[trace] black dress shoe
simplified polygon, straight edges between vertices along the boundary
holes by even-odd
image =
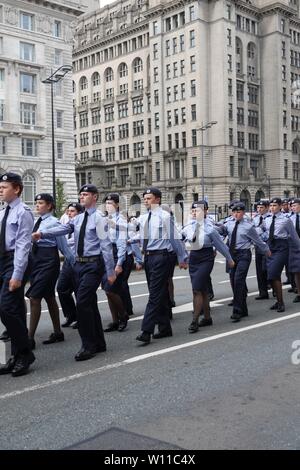
[[[134,312],[132,311],[130,311],[126,313],[128,314],[126,315],[130,316],[134,315]]]
[[[256,298],[255,296],[255,300],[262,300],[269,299],[269,295],[267,294],[263,294],[258,295]]]
[[[208,298],[210,302],[211,301],[214,299],[214,295],[215,294],[212,293],[208,294]]]
[[[278,302],[277,302],[271,306],[270,309],[271,310],[277,310],[278,306]]]
[[[151,340],[151,336],[150,333],[146,332],[142,332],[141,334],[136,337],[136,340],[144,343],[145,344],[149,344]]]
[[[212,318],[206,319],[207,318],[202,318],[199,323],[198,322],[199,327],[211,326],[213,323]]]
[[[107,348],[106,350],[106,346],[100,345],[98,345],[95,350],[96,353],[106,352]]]
[[[241,319],[243,315],[238,313],[233,313],[230,318],[231,318],[233,322],[239,322]]]
[[[158,339],[166,337],[171,337],[173,335],[171,329],[170,331],[160,332],[157,333],[152,335],[152,336],[154,339]]]
[[[64,341],[64,333],[62,332],[57,333],[53,332],[49,337],[48,340],[43,341],[43,344],[50,344],[58,342],[60,342]]]
[[[176,306],[176,304],[174,300],[170,301],[170,304],[171,308],[177,307]]]
[[[195,333],[199,330],[199,326],[197,320],[193,320],[189,326],[188,329],[189,333]]]
[[[0,337],[0,341],[1,340],[5,342],[9,341],[10,339],[10,337],[7,331],[8,330],[4,330]]]
[[[117,329],[120,333],[121,332],[126,329],[128,321],[128,318],[126,318],[124,319],[119,321],[119,324]]]
[[[72,328],[74,329],[78,329],[78,322],[76,321],[72,324]]]
[[[12,377],[16,377],[24,375],[28,373],[29,366],[35,361],[35,357],[31,350],[28,354],[22,354],[18,355],[14,367],[12,371]]]
[[[288,289],[287,292],[290,293],[294,293],[294,287],[292,287]]]
[[[285,312],[285,305],[282,303],[278,303],[277,312],[280,313]]]
[[[29,345],[31,350],[35,350],[36,346],[35,340],[33,338],[29,338]]]
[[[6,374],[11,373],[14,367],[16,362],[16,358],[15,356],[11,356],[8,361],[5,365],[0,367],[0,375],[2,375]]]
[[[88,360],[94,357],[95,356],[95,352],[93,352],[87,349],[83,348],[82,347],[75,356],[75,360],[78,361],[83,361]]]
[[[66,327],[70,327],[72,324],[73,322],[74,324],[75,320],[74,318],[67,318],[65,322],[60,325],[65,328]]]
[[[109,323],[107,327],[104,330],[104,332],[108,332],[117,331],[118,329],[119,323],[112,322],[110,323]]]
[[[233,301],[232,301],[228,303],[227,306],[233,306]]]
[[[294,298],[293,303],[297,303],[300,302],[300,295],[298,295]]]

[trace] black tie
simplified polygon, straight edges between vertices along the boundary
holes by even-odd
[[[84,252],[84,240],[88,216],[89,215],[87,211],[85,211],[84,217],[80,230],[79,235],[77,252],[79,257],[82,257]]]
[[[149,237],[149,227],[151,216],[151,211],[149,211],[149,213],[146,224],[145,223],[144,232],[143,249],[144,255],[146,253]]]
[[[263,222],[263,216],[261,215],[260,217],[258,226],[260,226]]]
[[[198,222],[196,224],[196,228],[195,233],[193,237],[192,241],[194,244],[197,240],[198,241],[199,236],[199,232],[200,226]]]
[[[299,213],[297,213],[296,216],[296,223],[295,227],[298,235],[300,238],[300,230],[299,217]]]
[[[238,226],[240,222],[241,221],[237,220],[234,227],[231,237],[229,248],[231,254],[233,254],[235,252],[236,248],[236,244],[237,232]]]
[[[37,232],[42,221],[42,217],[39,217],[36,222],[33,228],[33,233]],[[37,242],[34,241],[32,247],[32,253],[35,254],[36,254],[38,246]]]
[[[273,215],[272,222],[270,226],[269,235],[269,240],[271,243],[274,239],[275,225],[275,223],[276,215]]]
[[[0,238],[0,255],[2,256],[5,254],[6,250],[6,239],[5,241],[6,235],[6,224],[10,208],[9,204],[6,208],[4,216],[2,220]]]

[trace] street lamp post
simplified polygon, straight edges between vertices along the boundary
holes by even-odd
[[[217,124],[217,121],[211,121],[204,124],[203,121],[201,127],[196,130],[201,130],[201,144],[202,148],[201,153],[201,163],[202,169],[201,180],[202,196],[203,201],[205,196],[204,179],[204,132],[208,129],[212,127],[213,125]]]
[[[54,84],[57,83],[64,78],[66,74],[72,70],[72,66],[68,65],[63,65],[56,70],[46,79],[42,80],[42,83],[46,84],[50,84],[51,96],[51,117],[52,139],[52,188],[54,203],[56,206],[56,180],[55,157],[55,141],[54,118]]]

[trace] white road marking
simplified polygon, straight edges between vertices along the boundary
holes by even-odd
[[[133,363],[179,350],[195,346],[212,341],[235,335],[278,323],[300,317],[300,312],[288,315],[271,320],[254,324],[249,326],[214,335],[208,337],[166,348],[140,355],[118,362],[97,368],[88,370],[84,372],[78,373],[52,380],[36,385],[0,395],[0,400],[11,398],[35,391],[44,389],[53,386],[65,383],[101,372]]]
[[[228,280],[230,279],[218,282],[218,284],[221,284],[230,283],[230,280]],[[256,277],[256,275],[252,275],[254,276],[247,276],[246,280],[247,279],[257,278]]]

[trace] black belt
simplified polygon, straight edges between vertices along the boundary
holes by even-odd
[[[148,250],[145,252],[145,256],[155,255],[168,254],[169,254],[169,251],[167,249],[163,249],[161,250]]]
[[[95,255],[97,256],[85,257],[76,257],[76,262],[82,263],[86,263],[93,262],[99,260],[101,255]]]

